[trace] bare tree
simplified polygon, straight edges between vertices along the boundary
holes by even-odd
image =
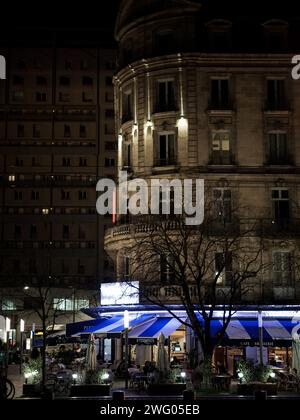
[[[133,280],[140,280],[140,294],[141,298],[164,309],[186,326],[193,330],[201,345],[206,366],[211,366],[212,357],[215,347],[221,344],[229,324],[235,311],[235,306],[241,302],[251,289],[253,281],[264,269],[264,265],[262,257],[263,243],[259,230],[259,223],[255,220],[242,221],[233,216],[230,221],[225,220],[223,212],[216,214],[206,209],[206,215],[204,223],[198,226],[187,226],[183,217],[157,217],[151,216],[142,221],[137,218],[137,222],[132,224],[130,228],[134,239],[126,252],[131,254],[131,273],[129,283],[134,286]],[[216,310],[221,311],[222,315],[221,325],[216,337],[212,337],[211,329]],[[174,297],[183,307],[187,315],[186,319],[181,318],[171,309],[170,304],[174,302]],[[164,295],[160,297],[158,292],[155,297],[151,292],[154,288],[159,289],[167,285],[168,293],[171,298]]]

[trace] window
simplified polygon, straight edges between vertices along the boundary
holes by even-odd
[[[287,251],[275,251],[272,256],[273,262],[272,274],[274,286],[280,287],[285,287],[292,286],[292,254]]]
[[[65,139],[67,137],[71,137],[71,129],[70,125],[66,125],[65,123],[64,128],[64,135]]]
[[[123,123],[129,121],[133,119],[133,96],[132,91],[125,91],[123,95],[122,117],[122,121]]]
[[[175,111],[175,84],[174,80],[160,80],[157,84],[157,112]]]
[[[289,191],[286,189],[274,189],[272,190],[272,194],[273,212],[274,222],[279,225],[286,225],[289,221],[289,214],[290,210],[289,201]]]
[[[158,155],[157,166],[165,166],[172,165],[176,164],[175,140],[175,134],[173,133],[163,133],[158,135]]]
[[[82,79],[82,84],[85,86],[93,86],[93,78],[88,76],[83,76]]]
[[[33,126],[33,137],[35,138],[39,138],[40,136],[40,126],[35,124]]]
[[[69,167],[71,165],[71,161],[70,158],[67,158],[63,157],[62,162],[62,166],[67,167]]]
[[[123,142],[123,167],[126,168],[131,168],[131,163],[132,165],[131,158],[131,154],[132,150],[131,143],[127,141],[128,142]]]
[[[271,20],[263,24],[264,28],[264,32],[265,46],[268,51],[277,53],[285,51],[287,46],[288,40],[288,24],[286,21],[275,19]]]
[[[232,221],[232,213],[231,190],[227,189],[219,188],[213,190],[213,197],[214,211],[215,215],[214,215],[218,222],[223,223],[231,223]]]
[[[80,124],[80,138],[86,138],[87,134],[86,126],[82,124]]]
[[[18,124],[17,129],[17,137],[24,137],[25,132],[24,127],[24,125]]]
[[[31,224],[30,227],[30,239],[36,239],[37,237],[37,226],[33,224]]]
[[[87,200],[87,192],[85,191],[79,191],[78,194],[78,199],[81,200]]]
[[[128,280],[130,277],[130,258],[129,256],[125,256],[123,257],[124,273],[124,279]]]
[[[23,159],[22,159],[18,157],[16,157],[15,163],[17,167],[21,167],[25,164],[24,163]]]
[[[172,187],[169,194],[165,191],[160,191],[159,198],[159,213],[161,217],[168,218],[175,215],[175,197],[174,188]],[[167,212],[168,214],[165,213]]]
[[[9,175],[8,178],[9,182],[15,182],[16,177],[14,176],[16,175]]]
[[[14,191],[14,200],[19,201],[23,199],[23,195],[21,191]]]
[[[212,133],[212,164],[219,165],[228,165],[232,163],[231,153],[230,148],[230,133],[227,131],[216,131]]]
[[[87,165],[87,158],[81,157],[80,156],[79,162],[79,166],[84,167],[88,166]]]
[[[42,211],[43,216],[44,215],[48,215],[49,213],[49,209],[47,208],[43,208]]]
[[[62,235],[63,239],[68,239],[69,237],[70,232],[69,225],[63,225],[62,228]]]
[[[36,101],[39,102],[46,102],[47,100],[47,94],[43,92],[37,92],[36,95]]]
[[[170,52],[174,51],[175,42],[174,38],[174,34],[172,30],[162,30],[164,31],[159,31],[156,36],[156,53],[159,55],[163,55],[167,53],[172,53]]]
[[[269,163],[274,165],[287,164],[288,162],[288,158],[287,137],[287,133],[285,132],[273,132],[269,133]]]
[[[37,191],[31,191],[31,200],[39,200],[40,198],[40,193]]]
[[[269,79],[267,82],[267,109],[272,110],[282,110],[286,108],[285,87],[285,81],[282,79]]]
[[[230,286],[233,278],[232,261],[232,253],[230,252],[219,252],[215,254],[215,278],[217,278],[217,284],[223,285],[226,286],[226,285]]]
[[[105,158],[105,167],[114,167],[115,165],[115,159],[113,158]]]
[[[160,258],[160,281],[164,283],[169,283],[175,280],[175,264],[173,255],[169,254],[165,255],[161,255]]]
[[[13,78],[13,84],[16,85],[24,85],[24,77],[22,77],[18,75],[14,75]]]
[[[79,191],[78,196],[79,200],[87,200],[88,198],[88,192],[86,191]],[[94,213],[92,208],[91,210],[90,208],[89,213],[92,214]]]
[[[229,79],[212,79],[211,82],[211,107],[214,109],[228,109],[230,106],[229,84]]]
[[[2,304],[1,307],[3,311],[10,311],[17,310],[16,302],[12,299],[7,298],[2,300]]]
[[[38,166],[38,159],[36,157],[32,157],[31,163],[32,165],[32,167]]]
[[[15,225],[14,228],[14,238],[16,239],[20,239],[22,235],[22,227],[19,225]]]
[[[40,86],[46,86],[47,84],[47,78],[43,76],[37,76],[36,79],[36,84]]]
[[[88,299],[81,299],[63,298],[54,298],[53,301],[53,309],[60,311],[71,311],[75,310],[77,311],[83,308],[89,307],[89,303],[90,303]]]
[[[68,191],[62,190],[61,193],[61,200],[70,200],[70,191]]]

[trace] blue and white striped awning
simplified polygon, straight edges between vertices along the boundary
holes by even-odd
[[[227,342],[232,340],[243,341],[255,341],[259,340],[259,330],[258,319],[232,319],[229,324],[226,330],[225,336],[223,341]],[[292,319],[268,319],[263,321],[263,339],[265,342],[274,341],[292,341],[292,331],[295,325],[292,321]],[[216,339],[221,330],[223,325],[223,321],[219,319],[215,319],[211,321],[211,336]],[[201,315],[197,314],[198,319],[202,319]]]
[[[106,317],[105,316],[98,318],[94,319],[76,323],[67,324],[66,329],[66,337],[75,336],[79,336],[85,334],[89,334],[93,333],[98,334],[108,334],[121,333],[124,329],[124,319],[123,315],[114,315],[116,316]],[[136,326],[144,323],[148,321],[153,318],[153,315],[144,314],[144,315],[134,317],[129,319],[129,327],[132,328]]]
[[[155,318],[133,328],[129,333],[129,338],[158,338],[161,333],[166,337],[168,337],[182,325],[181,321],[175,318],[171,317],[155,317]]]

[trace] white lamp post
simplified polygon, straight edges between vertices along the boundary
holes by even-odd
[[[20,319],[20,374],[22,373],[23,357],[23,334],[25,330],[25,323],[23,319]]]
[[[263,362],[263,318],[261,310],[259,310],[258,313],[258,318],[259,336],[259,346],[260,360],[260,364],[262,367],[264,363]]]
[[[129,388],[128,387],[128,345],[128,338],[129,320],[129,314],[128,310],[125,310],[124,313],[124,326],[125,344],[125,389]]]
[[[6,317],[5,322],[5,332],[6,332],[5,336],[6,340],[6,376],[7,374],[8,365],[9,357],[9,339],[11,327],[11,322],[10,318]]]

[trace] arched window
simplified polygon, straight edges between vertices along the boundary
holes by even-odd
[[[232,46],[232,23],[226,20],[216,19],[211,21],[206,24],[208,35],[208,43],[210,51],[222,52],[226,52],[230,50]]]
[[[287,48],[288,40],[288,22],[281,20],[273,19],[263,23],[264,37],[264,41],[265,49],[271,52],[279,52],[284,50]]]

